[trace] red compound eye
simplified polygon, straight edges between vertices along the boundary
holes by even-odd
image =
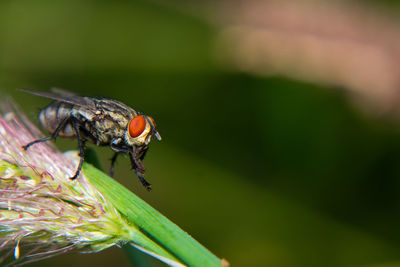
[[[129,135],[134,138],[135,138],[141,135],[145,129],[146,123],[146,121],[144,117],[142,116],[136,116],[130,121],[129,126]]]

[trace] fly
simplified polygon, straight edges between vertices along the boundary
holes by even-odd
[[[145,169],[142,162],[147,152],[150,141],[153,136],[160,141],[162,136],[157,132],[155,123],[153,118],[138,112],[126,105],[118,101],[112,99],[102,98],[82,97],[70,92],[55,88],[52,93],[41,92],[22,89],[21,90],[28,93],[55,100],[39,112],[39,121],[43,128],[51,134],[50,136],[35,140],[23,146],[24,150],[37,143],[44,142],[54,139],[58,136],[68,138],[76,138],[78,142],[80,160],[75,173],[70,179],[76,179],[80,174],[85,156],[85,145],[88,140],[99,146],[108,146],[115,152],[111,160],[110,175],[113,176],[115,163],[119,154],[123,153],[128,155],[132,166],[141,183],[147,190],[151,191],[151,184],[144,179]]]

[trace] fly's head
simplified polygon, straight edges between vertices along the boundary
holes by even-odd
[[[157,132],[155,123],[153,118],[149,116],[145,115],[139,115],[132,118],[128,124],[127,128],[125,132],[125,140],[129,145],[137,147],[147,147],[151,140],[153,136],[161,142],[161,135]]]

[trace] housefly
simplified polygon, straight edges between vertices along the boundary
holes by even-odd
[[[74,179],[79,176],[85,156],[85,143],[88,140],[99,146],[108,146],[115,152],[111,160],[110,174],[113,176],[114,165],[118,155],[122,153],[128,154],[132,166],[141,183],[147,190],[151,190],[151,184],[144,179],[145,169],[142,162],[148,149],[152,136],[161,141],[161,135],[157,132],[155,123],[153,118],[138,112],[126,105],[114,99],[85,97],[79,96],[67,91],[55,88],[52,93],[41,92],[22,89],[21,90],[28,93],[55,100],[39,112],[39,121],[43,128],[51,134],[50,136],[33,141],[23,146],[24,150],[37,143],[44,142],[54,139],[58,136],[68,138],[76,138],[78,142],[80,160],[75,173],[70,179]]]

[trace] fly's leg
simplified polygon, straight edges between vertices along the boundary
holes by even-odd
[[[115,152],[115,153],[111,159],[110,174],[111,177],[115,176],[114,175],[114,167],[117,157],[119,153],[120,152]]]
[[[144,175],[145,172],[145,168],[142,162],[142,158],[140,158],[137,156],[141,153],[140,148],[136,148],[134,146],[133,150],[133,153],[129,153],[132,166],[136,166],[134,168],[135,170],[143,175]]]
[[[63,120],[57,127],[51,136],[50,136],[36,140],[31,142],[26,145],[22,146],[23,149],[26,150],[32,145],[37,144],[35,143],[45,142],[56,138],[58,135],[61,129],[65,126],[67,122],[70,118],[71,117],[67,117],[63,119]]]
[[[110,174],[111,177],[113,177],[114,173],[114,166],[116,162],[118,154],[123,153],[129,153],[131,152],[127,149],[122,147],[115,146],[115,145],[111,143],[110,147],[115,153],[111,159]]]
[[[75,122],[73,122],[73,125],[75,129],[77,136],[78,140],[78,144],[80,153],[79,154],[80,158],[79,162],[78,167],[74,175],[75,176],[70,177],[71,181],[72,180],[76,179],[79,175],[82,168],[82,165],[84,161],[85,155],[85,145],[86,139],[81,137],[78,124]]]
[[[143,176],[145,171],[144,167],[141,161],[135,157],[132,153],[129,153],[129,157],[131,162],[132,167],[135,171],[135,172],[143,186],[149,191],[151,191],[151,185]]]
[[[151,191],[152,190],[151,185],[143,176],[142,174],[135,170],[136,172],[136,174],[138,177],[143,186],[145,187],[147,191]]]
[[[143,148],[140,150],[136,148],[133,148],[133,152],[128,149],[124,147],[119,147],[112,145],[111,144],[111,148],[115,153],[112,159],[111,160],[111,165],[110,172],[112,177],[114,165],[118,154],[121,153],[125,153],[129,154],[130,162],[131,160],[131,165],[143,186],[149,191],[151,190],[151,185],[144,177],[145,169],[141,160],[143,159],[146,152],[148,148],[147,147]],[[138,158],[138,154],[141,154],[140,158]]]
[[[142,151],[143,151],[141,156],[140,157],[141,162],[144,158],[148,150],[148,149],[147,145]]]

